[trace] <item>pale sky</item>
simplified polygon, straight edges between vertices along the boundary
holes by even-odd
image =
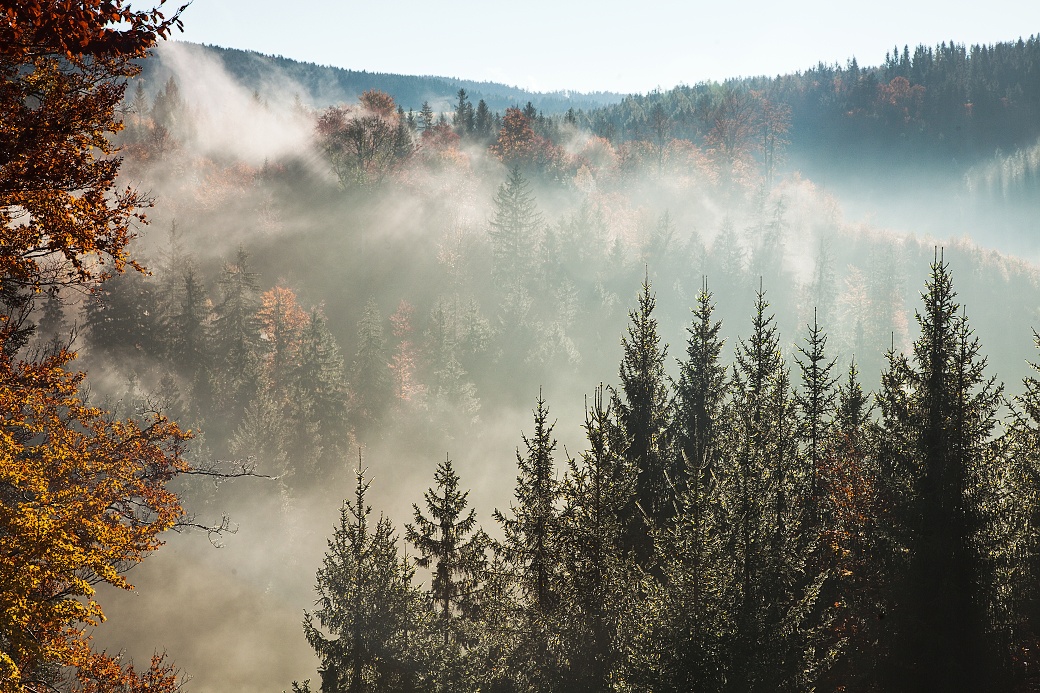
[[[943,41],[971,44],[1013,40],[1040,33],[1040,3],[1036,0],[874,0],[852,4],[820,0],[728,0],[673,2],[658,0],[525,0],[518,2],[451,0],[195,0],[183,15],[186,32],[175,36],[184,40],[250,50],[356,70],[444,76],[502,82],[538,91],[557,90],[639,92],[737,76],[772,75],[806,69],[820,62],[843,64],[854,55],[862,66],[881,63],[894,45],[935,45]]]

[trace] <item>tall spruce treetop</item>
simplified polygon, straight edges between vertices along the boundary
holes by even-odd
[[[798,345],[796,359],[801,375],[801,388],[795,393],[795,399],[800,415],[798,436],[802,445],[806,471],[804,494],[809,523],[813,523],[819,519],[820,484],[819,471],[824,453],[827,431],[835,404],[835,385],[838,379],[831,375],[836,360],[827,360],[825,352],[827,337],[818,324],[814,309],[814,319],[804,340],[805,345]]]
[[[521,280],[526,276],[534,261],[534,251],[538,244],[538,236],[543,223],[543,219],[529,185],[518,166],[513,166],[505,183],[501,184],[493,201],[494,209],[489,231],[492,249],[492,272],[494,280],[500,283],[511,284]]]
[[[771,386],[780,367],[781,361],[775,316],[767,312],[770,304],[766,301],[764,289],[760,286],[756,296],[751,335],[747,340],[742,340],[737,347],[735,358],[734,379],[738,387],[745,415],[750,416],[754,423],[762,422]]]
[[[214,347],[224,367],[236,373],[240,373],[249,367],[251,360],[258,355],[261,342],[261,331],[257,313],[261,305],[258,275],[249,268],[249,254],[243,249],[239,249],[234,262],[225,264],[219,283],[222,297],[215,310],[214,326]]]
[[[708,483],[713,474],[714,453],[719,445],[717,438],[722,406],[725,400],[727,383],[726,366],[719,361],[725,340],[720,338],[721,322],[713,320],[714,302],[705,277],[704,285],[698,295],[692,324],[688,329],[686,361],[679,361],[680,376],[676,391],[674,430],[677,459],[677,482],[682,490]]]
[[[460,491],[458,477],[448,457],[438,465],[434,475],[435,486],[424,493],[428,518],[417,504],[413,504],[413,524],[406,525],[406,540],[419,550],[418,567],[433,570],[431,594],[443,620],[448,621],[458,615],[468,619],[476,618],[479,607],[479,588],[487,567],[486,551],[488,538],[477,524],[475,510],[470,508],[467,513],[469,491]]]
[[[645,564],[653,557],[652,527],[661,525],[674,514],[673,486],[670,480],[669,437],[671,410],[670,396],[664,365],[668,346],[661,344],[657,322],[653,314],[656,304],[650,281],[645,278],[638,299],[638,309],[629,312],[630,321],[626,336],[622,337],[623,357],[619,370],[621,393],[614,392],[614,403],[625,439],[627,459],[636,471],[635,510],[630,518],[630,537],[640,563]]]
[[[540,394],[534,414],[534,432],[532,437],[523,436],[525,452],[517,451],[518,477],[509,516],[496,509],[493,516],[502,525],[504,540],[495,550],[512,581],[510,600],[513,607],[504,624],[509,637],[504,645],[505,659],[513,669],[517,679],[512,690],[533,691],[560,690],[565,664],[559,656],[560,645],[563,566],[563,547],[560,505],[561,489],[554,470],[553,453],[558,442],[552,437],[553,424],[548,422],[548,409]]]
[[[542,615],[549,613],[555,604],[555,591],[558,568],[559,510],[560,486],[555,474],[553,455],[557,442],[552,436],[553,424],[548,422],[548,408],[540,392],[534,415],[534,435],[530,438],[522,434],[526,454],[517,449],[518,476],[514,496],[517,503],[511,507],[511,518],[496,509],[494,517],[502,525],[505,537],[501,552],[516,572],[521,593],[531,609]]]
[[[316,578],[317,610],[305,613],[304,628],[306,637],[321,661],[321,691],[325,693],[416,690],[417,674],[416,658],[421,649],[416,641],[424,610],[424,599],[412,582],[414,570],[398,553],[396,535],[389,520],[381,516],[374,526],[369,519],[372,511],[366,500],[369,483],[359,469],[353,501],[345,500],[340,513],[340,521],[328,543],[328,550]]]
[[[834,417],[834,424],[840,434],[858,439],[864,425],[867,421],[872,407],[868,397],[864,392],[858,378],[858,369],[854,358],[850,364],[844,383],[838,386],[837,402]]]
[[[355,398],[352,416],[359,431],[370,431],[378,424],[393,398],[393,380],[389,365],[390,358],[383,326],[383,318],[375,302],[370,300],[366,305],[362,318],[358,323],[358,346],[352,369],[352,382]]]
[[[563,490],[564,501],[562,533],[564,538],[563,616],[568,668],[569,690],[611,690],[611,678],[624,657],[616,635],[626,600],[631,595],[636,570],[631,556],[624,548],[624,513],[630,505],[634,487],[634,475],[623,454],[623,441],[612,407],[604,402],[602,385],[596,389],[592,406],[586,405],[585,432],[589,447],[578,459],[569,459]]]
[[[907,677],[908,689],[981,690],[1002,674],[990,647],[991,634],[987,632],[987,593],[991,555],[979,541],[988,514],[987,501],[994,489],[986,489],[987,466],[992,463],[991,438],[1003,388],[983,373],[987,361],[957,301],[947,264],[937,254],[923,297],[924,309],[916,314],[920,332],[910,359],[892,357],[878,398],[890,454],[898,462],[889,468],[907,478],[892,480],[908,492],[909,503],[902,517],[901,534],[908,550],[906,619],[900,624],[904,643],[895,650],[894,676]]]

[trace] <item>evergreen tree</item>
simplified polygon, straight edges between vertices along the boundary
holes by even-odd
[[[36,335],[38,342],[47,350],[54,353],[63,346],[68,346],[74,336],[73,331],[65,316],[64,307],[58,288],[54,288],[48,291],[38,323]]]
[[[543,221],[528,182],[521,173],[519,166],[514,166],[505,182],[501,184],[493,201],[494,209],[489,231],[492,249],[492,275],[497,284],[506,289],[523,282],[528,276],[534,265],[534,253]]]
[[[714,463],[720,444],[720,430],[727,387],[726,367],[719,361],[724,342],[720,337],[721,321],[713,321],[714,303],[705,278],[704,286],[698,295],[692,325],[687,328],[688,336],[685,361],[679,361],[680,377],[676,387],[675,418],[673,423],[677,473],[675,480],[680,491],[690,489],[694,498],[701,497],[703,488],[711,484],[714,474]]]
[[[1014,661],[1013,682],[1017,691],[1040,687],[1040,669],[1038,665],[1036,644],[1040,642],[1040,530],[1040,479],[1037,474],[1040,464],[1040,383],[1035,374],[1040,372],[1040,365],[1030,362],[1033,374],[1023,379],[1025,391],[1015,399],[1012,424],[1007,443],[1008,449],[1005,473],[1007,491],[999,508],[998,515],[1003,520],[995,524],[994,538],[1004,545],[998,554],[1000,570],[998,624],[1006,632],[1002,639]],[[1034,331],[1034,342],[1040,349],[1040,336]]]
[[[584,428],[589,447],[578,460],[570,459],[561,494],[565,502],[562,517],[563,571],[561,608],[562,644],[566,650],[562,658],[567,664],[564,679],[564,690],[608,691],[624,662],[625,631],[631,631],[631,624],[625,624],[628,602],[635,596],[638,579],[632,554],[624,547],[624,519],[634,491],[634,473],[623,455],[624,441],[613,410],[603,399],[603,389],[601,385],[596,391],[592,407],[587,406]]]
[[[305,613],[304,633],[320,660],[321,689],[323,693],[401,692],[417,690],[422,667],[422,628],[428,613],[427,601],[412,583],[414,570],[398,553],[396,535],[389,520],[381,516],[373,527],[370,521],[371,507],[367,505],[365,496],[370,486],[359,469],[353,501],[345,500],[340,512],[340,521],[328,543],[328,550],[316,577],[317,610]]]
[[[374,433],[393,398],[393,379],[389,368],[390,356],[383,328],[383,321],[377,305],[371,299],[366,305],[362,318],[358,323],[358,346],[353,363],[351,383],[354,397],[351,414],[356,430],[360,433]]]
[[[261,304],[257,274],[250,269],[248,252],[240,248],[233,263],[225,263],[220,280],[221,300],[215,309],[212,325],[213,337],[215,388],[218,401],[218,413],[229,423],[237,422],[248,403],[256,394],[259,384],[260,362],[263,345],[258,314]]]
[[[920,690],[931,688],[953,691],[979,691],[1002,679],[1004,673],[995,652],[988,621],[993,556],[981,539],[989,511],[989,499],[994,490],[986,485],[994,462],[991,438],[1002,389],[993,378],[984,377],[986,361],[958,303],[946,262],[936,257],[923,297],[924,309],[916,314],[920,330],[910,358],[891,358],[879,404],[895,477],[887,481],[902,488],[908,502],[901,514],[899,527],[907,557],[896,643],[893,650],[890,690]]]
[[[433,127],[434,121],[434,113],[428,101],[424,101],[421,108],[419,116],[419,126],[420,130],[425,131]]]
[[[319,448],[323,460],[334,460],[345,445],[346,431],[347,396],[344,361],[339,347],[329,329],[323,311],[314,308],[303,334],[299,352],[299,360],[294,379],[296,394],[293,407],[294,427],[298,440],[290,447],[300,453]],[[313,427],[313,436],[308,431],[308,427]]]
[[[493,120],[491,112],[487,104],[484,99],[480,99],[475,111],[473,128],[474,134],[480,141],[485,142],[490,141],[493,133]]]
[[[820,520],[820,501],[821,493],[819,473],[824,453],[829,422],[835,407],[835,385],[837,378],[830,375],[836,360],[827,361],[825,353],[827,337],[820,328],[814,310],[814,320],[805,339],[805,345],[798,345],[796,359],[801,375],[801,387],[794,397],[800,414],[798,435],[804,461],[805,485],[802,490],[807,516],[808,528],[817,528]]]
[[[619,371],[621,391],[614,393],[613,399],[625,440],[626,461],[637,471],[633,506],[628,513],[628,540],[641,566],[647,566],[654,555],[652,529],[663,526],[674,513],[674,491],[670,473],[668,430],[671,424],[670,397],[664,367],[667,348],[661,344],[657,321],[653,314],[656,302],[649,280],[645,278],[638,299],[638,308],[629,313],[630,321],[626,337],[622,337],[623,356]]]
[[[195,268],[189,264],[183,271],[178,293],[179,303],[171,317],[170,334],[171,338],[170,351],[174,363],[182,372],[193,376],[209,362],[210,357],[207,339],[207,320],[210,308],[204,287],[199,279]]]
[[[458,100],[452,121],[455,132],[461,137],[467,137],[474,129],[475,122],[475,117],[472,104],[468,101],[468,96],[465,89],[459,89],[457,96]]]
[[[776,424],[782,414],[775,406],[786,402],[781,375],[785,371],[779,351],[777,329],[761,286],[756,298],[751,335],[738,344],[733,372],[733,419],[730,425],[731,440],[726,461],[724,494],[728,532],[724,540],[731,557],[734,576],[732,591],[733,635],[728,651],[727,669],[731,672],[729,691],[775,690],[788,672],[778,671],[781,643],[777,641],[783,573],[777,561],[779,526],[775,519],[783,517],[784,479],[776,477],[784,449],[778,447]]]
[[[433,575],[430,591],[437,619],[433,629],[438,650],[438,660],[437,690],[456,691],[472,682],[472,672],[463,671],[464,650],[473,646],[476,638],[475,626],[481,614],[481,589],[486,578],[488,538],[477,524],[475,510],[471,508],[467,511],[469,492],[459,490],[459,478],[452,466],[451,460],[447,458],[438,467],[434,476],[436,487],[428,489],[424,495],[428,518],[417,504],[413,504],[413,524],[406,525],[406,540],[420,552],[416,564],[421,568],[430,569]]]
[[[559,682],[561,668],[556,635],[560,626],[557,618],[560,596],[559,584],[561,568],[560,486],[555,474],[553,455],[557,442],[551,437],[554,424],[548,423],[548,409],[540,394],[534,414],[534,433],[532,437],[522,436],[525,453],[517,449],[518,476],[514,494],[515,501],[508,515],[496,509],[493,516],[502,527],[504,539],[497,549],[512,575],[521,611],[512,625],[511,651],[507,656],[508,666],[524,690],[535,691],[554,690]]]
[[[89,343],[91,347],[118,357],[140,358],[150,354],[160,353],[157,337],[158,327],[153,317],[156,312],[156,299],[153,285],[140,272],[128,272],[115,276],[95,290],[85,307],[85,321]]]

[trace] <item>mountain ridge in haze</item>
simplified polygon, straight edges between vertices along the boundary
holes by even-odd
[[[387,92],[406,110],[419,111],[424,101],[429,103],[435,112],[450,112],[454,107],[459,89],[465,89],[472,104],[483,99],[492,111],[503,111],[508,107],[529,102],[547,115],[563,113],[570,109],[590,109],[619,102],[625,95],[611,92],[582,93],[573,91],[540,93],[505,84],[429,75],[406,75],[355,70],[300,61],[278,55],[267,55],[254,51],[185,42],[176,42],[182,46],[219,61],[228,74],[241,84],[263,95],[265,86],[275,81],[289,82],[300,89],[299,98],[308,105],[319,108],[337,103],[356,101],[359,94],[372,88]],[[157,52],[143,62],[141,77],[152,91],[158,89],[173,72],[165,63],[162,52]]]

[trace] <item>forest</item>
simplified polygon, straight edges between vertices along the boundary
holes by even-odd
[[[990,218],[1028,249],[1033,228],[1018,221],[1035,206],[1040,83],[1036,78],[1038,38],[986,46],[897,47],[880,67],[820,65],[800,74],[709,83],[614,99],[603,93],[569,105],[557,94],[510,104],[479,83],[459,83],[447,105],[426,79],[366,74],[362,92],[321,105],[319,67],[164,41],[181,19],[171,6],[144,13],[115,1],[75,9],[35,0],[6,5],[0,23],[0,224],[0,691],[909,691],[1031,691],[1040,686],[1040,388],[1036,258],[987,247],[977,221]],[[849,211],[926,171],[958,199],[917,213],[960,217],[942,236]]]

